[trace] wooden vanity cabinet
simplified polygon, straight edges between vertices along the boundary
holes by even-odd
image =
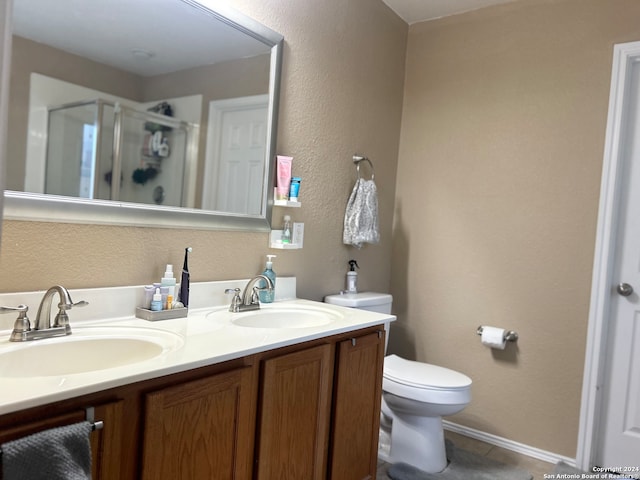
[[[251,480],[352,480],[375,479],[377,460],[377,446],[385,331],[379,326],[276,349],[223,363],[174,374],[0,416],[0,444],[53,427],[71,424],[85,419],[85,406],[95,406],[95,419],[104,421],[104,428],[91,433],[93,480]]]

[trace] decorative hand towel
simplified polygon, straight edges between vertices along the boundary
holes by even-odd
[[[82,422],[72,425],[51,429],[2,444],[2,466],[3,480],[91,480],[91,450],[89,438],[92,428],[90,422]]]
[[[360,249],[364,243],[376,244],[379,242],[377,189],[373,179],[367,180],[358,177],[348,201],[345,213],[344,222],[343,243],[355,246]]]

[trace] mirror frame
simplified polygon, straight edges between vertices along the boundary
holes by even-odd
[[[263,198],[261,215],[247,215],[223,212],[122,202],[48,195],[4,190],[4,218],[11,220],[28,220],[33,221],[171,228],[217,230],[269,231],[273,200],[274,175],[273,170],[276,151],[277,127],[280,83],[284,37],[276,32],[218,0],[175,0],[181,1],[258,40],[271,48],[267,140],[265,163],[265,177],[263,181]],[[4,55],[10,57],[12,0],[7,0],[4,12],[4,22],[7,27],[3,44]],[[9,90],[8,75],[3,67],[1,91]],[[2,143],[0,160],[6,158],[5,143]]]

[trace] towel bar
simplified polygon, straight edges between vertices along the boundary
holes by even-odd
[[[518,333],[514,331],[505,331],[504,336],[504,340],[512,342],[514,342],[518,340]],[[482,335],[483,330],[483,326],[479,326],[477,329],[477,335]]]
[[[90,407],[86,409],[86,419],[91,425],[91,430],[94,431],[103,429],[104,425],[104,422],[100,420],[98,421],[94,421],[93,416],[94,418],[94,407]],[[0,448],[0,457],[2,454],[2,448]]]

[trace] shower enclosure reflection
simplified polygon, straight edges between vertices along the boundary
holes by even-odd
[[[31,78],[24,191],[82,198],[182,207],[193,207],[195,200],[195,173],[198,157],[199,120],[201,112],[201,97],[197,95],[144,103],[137,102],[34,73]]]
[[[90,199],[119,200],[129,202],[188,207],[193,204],[193,195],[189,195],[189,179],[186,173],[194,169],[189,167],[196,161],[197,145],[193,145],[199,129],[196,125],[154,113],[135,109],[100,99],[91,101],[68,104],[48,109],[46,144],[46,157],[43,169],[31,169],[26,176],[29,191]],[[33,165],[42,164],[40,160],[34,159]],[[120,182],[114,182],[113,178],[120,178]],[[44,176],[38,175],[44,169]]]

